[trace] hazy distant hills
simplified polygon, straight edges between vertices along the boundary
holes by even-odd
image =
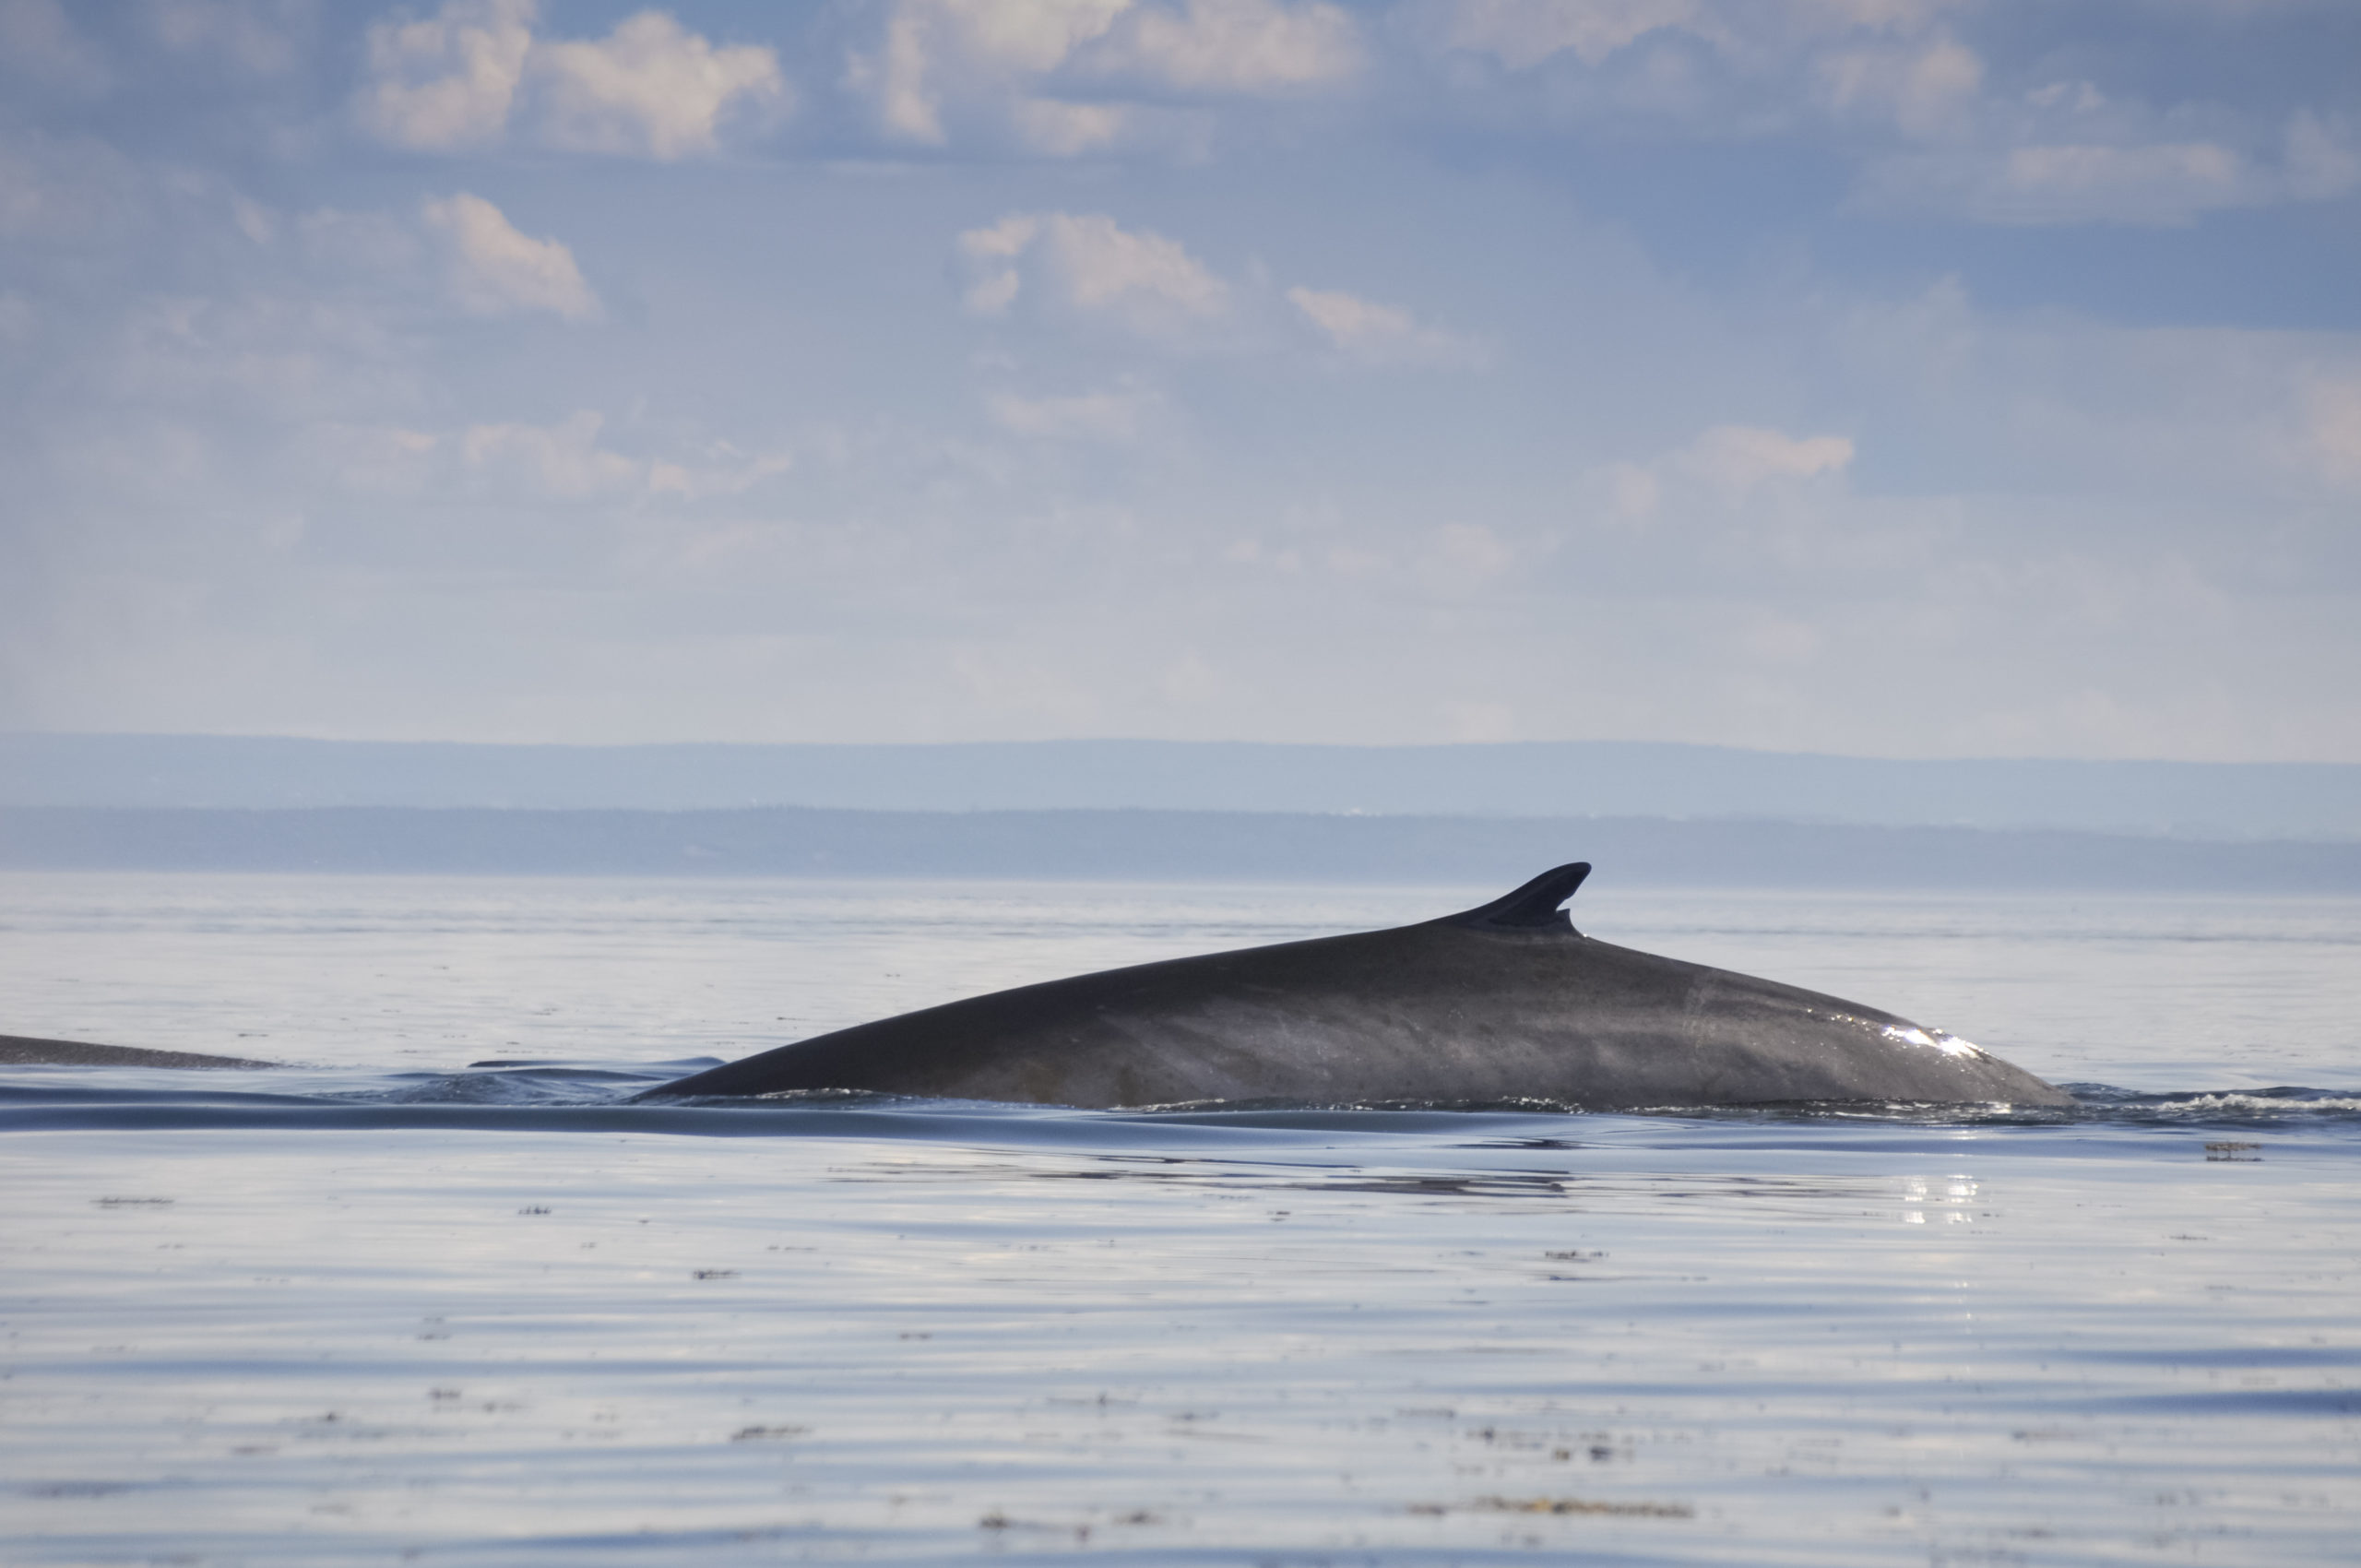
[[[1567,819],[1135,811],[931,813],[773,808],[702,812],[358,808],[262,809],[0,808],[0,868],[75,870],[490,873],[1365,882],[1507,887],[1565,860],[1594,861],[1599,887],[1652,885],[2361,893],[2361,843],[2192,840],[2082,833],[1614,817]]]
[[[281,808],[392,807],[689,811],[771,806],[895,812],[1027,812],[1085,809],[1448,817],[1739,819],[1836,825],[2066,830],[2183,838],[2361,839],[2361,766],[2032,760],[1895,761],[1671,744],[1596,742],[1384,747],[1111,741],[911,745],[688,744],[608,747],[326,742],[272,738],[0,734],[0,806]]]
[[[1508,885],[1567,859],[1593,860],[1601,884],[2361,893],[2361,767],[2341,766],[1872,760],[1695,746],[1585,742],[1384,748],[1120,741],[950,745],[680,745],[599,747],[369,743],[243,738],[0,735],[0,869],[1380,881]]]

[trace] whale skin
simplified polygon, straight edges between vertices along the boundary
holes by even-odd
[[[1470,1105],[1538,1101],[1595,1110],[1856,1102],[2070,1107],[2070,1094],[1964,1040],[1865,1004],[1602,942],[1580,934],[1560,907],[1591,869],[1580,862],[1555,868],[1489,905],[1413,925],[1137,965],[981,995],[807,1039],[669,1083],[642,1097],[753,1096],[829,1089],[1101,1109],[1237,1102]]]

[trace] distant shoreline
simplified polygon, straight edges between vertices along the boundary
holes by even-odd
[[[0,807],[298,809],[340,807],[483,808],[554,811],[718,811],[759,807],[944,813],[1113,810],[1465,818],[1655,818],[2061,831],[2192,839],[2361,841],[2361,765],[1998,758],[1891,760],[1665,742],[1545,742],[1389,746],[1110,740],[884,744],[849,743],[574,745],[314,741],[291,738],[0,733]]]
[[[2361,894],[2361,843],[2284,839],[2218,841],[2078,832],[1641,817],[1482,817],[1137,810],[929,812],[773,807],[707,811],[363,807],[274,809],[52,807],[0,807],[0,870],[1157,880],[1486,885],[1513,883],[1551,864],[1584,858],[1598,865],[1598,885]]]

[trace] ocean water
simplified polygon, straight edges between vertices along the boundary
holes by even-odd
[[[630,1106],[628,1094],[694,1066],[882,1014],[1107,965],[1430,918],[1501,890],[80,875],[0,880],[0,1031],[271,1058],[291,1066],[220,1075],[25,1066],[0,1075],[0,1562],[28,1563],[640,1565],[819,1561],[1169,1563],[2331,1563],[2361,1555],[2361,901],[1624,892],[1595,882],[1573,908],[1594,935],[1852,996],[1961,1033],[2085,1096],[2076,1113],[1093,1112],[909,1100]]]

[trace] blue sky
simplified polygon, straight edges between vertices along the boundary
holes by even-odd
[[[272,0],[0,1],[0,728],[495,740],[955,740],[1105,735],[1358,742],[1614,738],[1886,754],[2361,760],[2361,8],[2307,0],[1415,0],[1364,6],[1247,0],[920,0],[801,6],[468,1],[399,8]]]

